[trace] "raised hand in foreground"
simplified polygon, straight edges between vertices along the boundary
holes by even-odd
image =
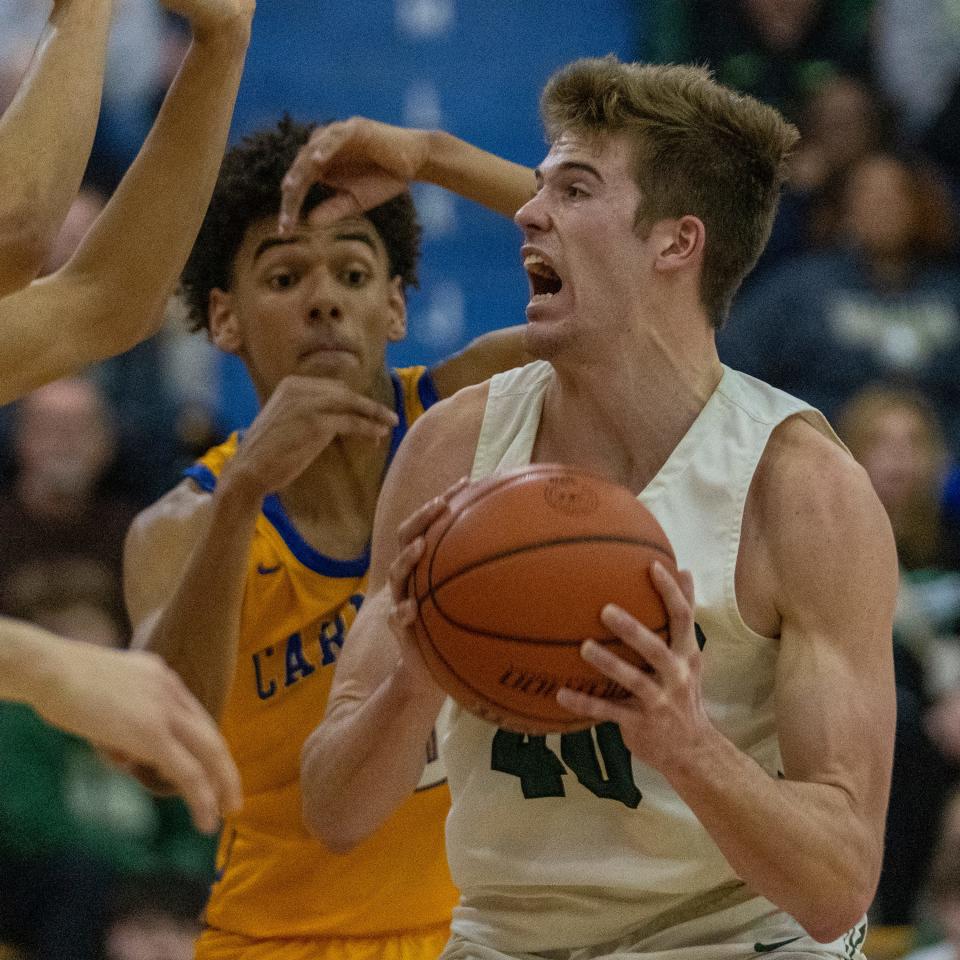
[[[87,739],[116,758],[148,770],[158,780],[184,796],[199,830],[216,831],[220,815],[238,809],[242,799],[238,771],[214,722],[173,671],[158,657],[148,653],[107,649],[58,637],[40,628],[14,620],[0,619],[0,698],[29,702],[46,721]]]

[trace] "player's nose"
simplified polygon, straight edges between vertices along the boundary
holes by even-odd
[[[324,321],[341,319],[343,315],[343,303],[333,278],[324,271],[319,275],[315,277],[309,288],[308,295],[307,314],[310,321],[314,323]]]
[[[525,233],[542,231],[548,229],[550,224],[550,218],[543,191],[539,191],[518,210],[514,217],[514,221]]]

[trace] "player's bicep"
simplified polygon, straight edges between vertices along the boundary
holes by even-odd
[[[822,476],[805,482],[792,511],[784,509],[773,559],[779,570],[782,623],[776,682],[778,736],[787,779],[832,785],[845,792],[852,811],[870,830],[882,829],[892,758],[895,706],[892,664],[892,621],[897,585],[896,554],[887,518],[862,472],[850,463],[817,464]]]
[[[132,644],[139,647],[144,646],[167,604],[176,591],[194,549],[208,524],[212,501],[209,495],[196,489],[191,481],[184,481],[134,519],[125,539],[123,557],[124,574],[123,579],[125,604],[134,632]]]
[[[371,594],[388,584],[390,568],[401,548],[399,532],[404,522],[429,501],[442,494],[457,481],[470,473],[486,399],[486,385],[461,392],[456,398],[438,403],[419,419],[401,444],[384,480],[376,508],[371,549],[370,588]]]

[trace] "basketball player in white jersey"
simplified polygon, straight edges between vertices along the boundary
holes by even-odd
[[[422,743],[437,720],[453,800],[446,836],[452,874],[461,891],[446,960],[522,958],[688,960],[728,958],[858,958],[880,866],[894,727],[891,627],[897,576],[892,533],[869,482],[819,413],[801,402],[720,364],[713,339],[736,289],[766,243],[794,131],[774,110],[719,86],[701,68],[634,65],[608,58],[574,62],[551,78],[542,102],[551,149],[536,173],[538,191],[516,215],[531,286],[526,348],[541,360],[459,393],[422,417],[397,455],[378,503],[369,594],[338,667],[326,718],[304,746],[303,777],[307,823],[332,848],[345,851],[364,839],[416,784],[423,765]],[[563,462],[592,470],[633,489],[663,524],[683,571],[676,580],[655,564],[649,572],[669,611],[671,647],[618,608],[605,607],[602,620],[653,667],[649,675],[587,641],[581,655],[632,693],[630,701],[614,703],[566,690],[556,694],[563,706],[598,723],[592,733],[531,738],[503,732],[446,701],[417,654],[410,632],[415,603],[405,595],[408,575],[423,549],[422,530],[440,513],[454,481],[536,462]],[[558,602],[576,593],[577,571],[557,587]]]
[[[112,0],[54,0],[50,21],[18,94],[0,121],[0,331],[0,403],[9,402],[33,388],[133,346],[160,328],[166,299],[188,255],[211,194],[226,141],[250,35],[255,0],[164,0],[165,7],[189,20],[194,40],[148,139],[117,191],[68,263],[49,277],[34,281],[79,186],[96,129]],[[237,770],[212,720],[175,674],[154,656],[69,642],[31,625],[0,618],[0,698],[28,702],[47,720],[153,770],[185,796],[199,827],[214,831],[221,811],[235,809],[241,800]]]

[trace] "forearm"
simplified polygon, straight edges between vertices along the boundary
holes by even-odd
[[[62,5],[51,18],[17,94],[0,121],[0,182],[6,186],[0,195],[0,295],[29,283],[39,270],[77,192],[88,161],[99,113],[112,0],[73,0]]]
[[[249,494],[238,495],[228,483],[220,483],[214,494],[209,525],[197,544],[170,600],[156,619],[135,632],[134,644],[160,655],[180,677],[209,713],[217,719],[222,713],[233,677],[250,549],[261,500]]]
[[[441,397],[448,397],[466,386],[482,382],[500,372],[524,365],[533,359],[525,350],[525,326],[514,326],[487,332],[474,339],[459,353],[448,358],[432,368],[431,372],[437,391]]]
[[[715,730],[666,774],[675,790],[692,810],[736,872],[748,886],[796,918],[816,939],[832,940],[850,928],[868,908],[875,889],[882,850],[882,828],[874,835],[854,808],[849,794],[839,785],[775,779]]]
[[[222,160],[249,37],[249,25],[239,24],[215,36],[195,39],[146,142],[99,220],[64,271],[66,281],[75,279],[82,322],[91,327],[92,351],[99,355],[134,343],[157,327],[164,303],[185,262],[205,213]]]
[[[70,650],[69,642],[41,628],[28,623],[0,616],[0,699],[27,703],[40,710],[60,671],[68,664]]]
[[[441,130],[425,132],[427,139],[426,160],[418,173],[418,179],[435,184],[465,197],[511,219],[516,211],[534,195],[536,187],[533,171],[475,147]]]
[[[440,691],[425,691],[405,685],[400,674],[393,672],[368,696],[333,692],[326,717],[306,741],[302,753],[301,780],[305,822],[310,832],[336,852],[347,852],[374,832],[416,788],[425,766],[426,748],[444,698]],[[364,643],[354,635],[358,627],[364,631],[369,625],[358,620],[351,631],[351,643]],[[387,599],[384,594],[368,599],[367,604],[382,606]],[[386,630],[378,642],[391,645],[396,643]]]

